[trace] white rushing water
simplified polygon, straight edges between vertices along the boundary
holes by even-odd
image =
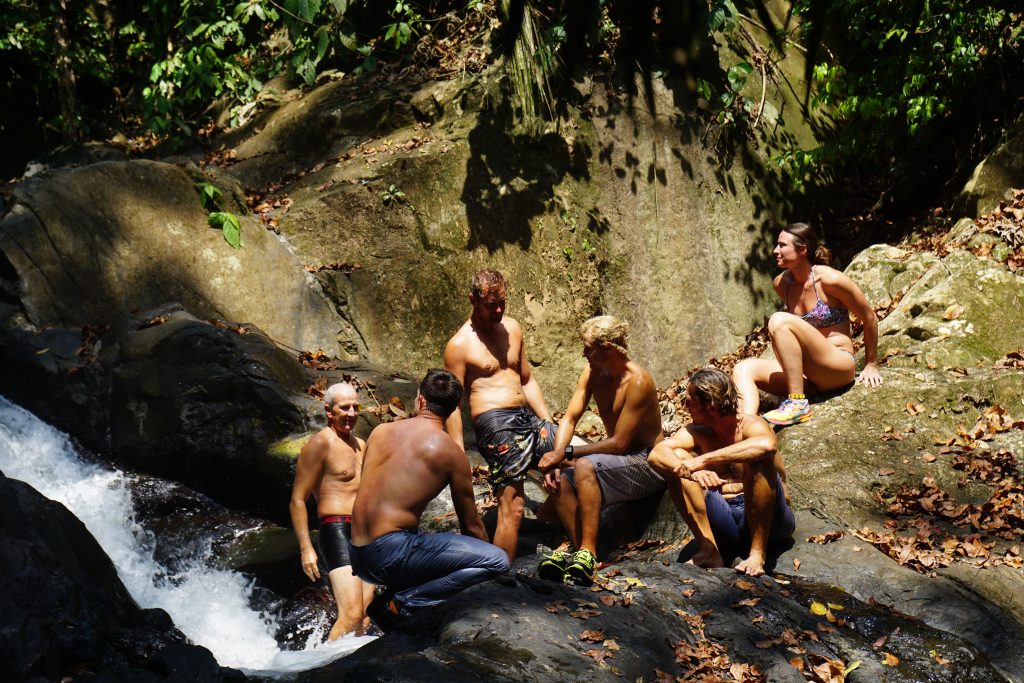
[[[236,572],[208,568],[205,556],[195,557],[190,568],[175,573],[174,580],[166,580],[166,570],[153,559],[153,537],[135,522],[135,510],[122,472],[83,462],[68,437],[0,395],[0,468],[7,477],[25,481],[45,496],[66,506],[89,530],[112,561],[123,583],[140,607],[165,609],[178,627],[192,642],[210,649],[220,665],[265,673],[301,671],[323,665],[366,644],[373,638],[348,636],[330,643],[319,643],[330,624],[322,623],[312,633],[304,651],[282,651],[273,636],[278,627],[273,618],[249,607],[251,580]]]

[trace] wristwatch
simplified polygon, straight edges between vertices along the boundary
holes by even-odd
[[[572,460],[574,456],[574,445],[570,444],[564,447],[564,452],[566,460]]]

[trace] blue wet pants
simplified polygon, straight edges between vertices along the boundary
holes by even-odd
[[[750,549],[751,537],[745,514],[744,494],[739,494],[727,500],[719,491],[707,491],[704,496],[708,519],[716,542],[723,559],[747,555]],[[776,501],[766,551],[775,545],[792,537],[796,527],[794,515],[785,498],[781,478],[777,476]]]
[[[471,586],[509,572],[510,564],[506,552],[489,543],[467,536],[449,533],[422,533],[418,531],[397,531],[383,535],[366,546],[351,546],[351,563],[355,575],[368,582],[387,586],[401,606],[413,609],[435,605]]]

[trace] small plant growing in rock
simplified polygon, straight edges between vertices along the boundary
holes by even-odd
[[[384,190],[381,195],[381,198],[384,205],[389,205],[393,203],[407,203],[405,193],[399,189],[395,184],[391,184],[388,189]]]
[[[211,227],[220,228],[225,239],[235,249],[242,247],[240,227],[240,222],[237,216],[230,212],[221,210],[219,203],[223,195],[222,191],[211,183],[203,182],[196,182],[195,187],[200,197],[201,206],[209,212],[208,223]]]

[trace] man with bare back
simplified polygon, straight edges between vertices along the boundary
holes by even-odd
[[[541,458],[538,466],[545,474],[545,487],[551,494],[538,517],[555,513],[577,551],[571,554],[558,550],[542,560],[537,573],[543,578],[586,585],[593,581],[601,509],[614,504],[645,497],[663,491],[666,483],[648,464],[647,455],[663,437],[657,392],[652,376],[627,355],[628,324],[612,316],[600,316],[587,320],[581,327],[583,354],[588,361],[558,428],[554,447]],[[571,441],[577,423],[592,397],[609,436],[592,444],[574,445]]]
[[[473,276],[470,289],[471,316],[448,342],[444,354],[445,368],[454,374],[466,388],[479,451],[489,467],[489,479],[498,502],[497,521],[493,543],[507,552],[509,559],[515,559],[519,531],[524,509],[524,481],[527,471],[536,465],[540,455],[553,448],[556,427],[552,422],[540,387],[533,375],[525,354],[522,328],[517,321],[505,315],[507,284],[501,273],[486,268]],[[446,422],[447,432],[464,449],[462,418],[459,410],[455,410]]]
[[[430,369],[419,386],[414,417],[378,426],[368,438],[362,484],[354,504],[351,543],[352,566],[357,576],[387,588],[372,601],[367,612],[380,628],[387,630],[399,619],[421,608],[432,606],[473,585],[509,572],[509,561],[504,551],[487,542],[487,534],[476,509],[471,470],[463,451],[443,429],[444,420],[459,404],[463,390],[456,377],[444,370]],[[463,533],[422,533],[417,526],[425,507],[447,486]]]
[[[674,502],[694,535],[699,547],[691,562],[702,567],[719,567],[736,556],[748,556],[735,567],[736,571],[755,576],[763,574],[766,555],[771,546],[782,543],[791,538],[795,528],[795,520],[786,498],[782,460],[777,448],[775,432],[763,418],[752,414],[739,414],[736,388],[729,376],[715,368],[706,368],[693,374],[687,384],[686,405],[694,422],[656,446],[649,456],[650,464],[664,476]]]
[[[302,569],[312,581],[320,578],[317,556],[310,539],[306,504],[310,495],[315,496],[320,523],[318,541],[338,610],[338,617],[329,634],[330,641],[351,632],[361,635],[364,631],[365,608],[373,595],[373,587],[354,576],[349,558],[349,535],[352,509],[358,488],[365,444],[352,433],[358,419],[359,404],[356,389],[349,383],[338,383],[329,387],[323,397],[329,425],[318,432],[302,447],[297,464],[290,504],[291,521],[300,547]]]

